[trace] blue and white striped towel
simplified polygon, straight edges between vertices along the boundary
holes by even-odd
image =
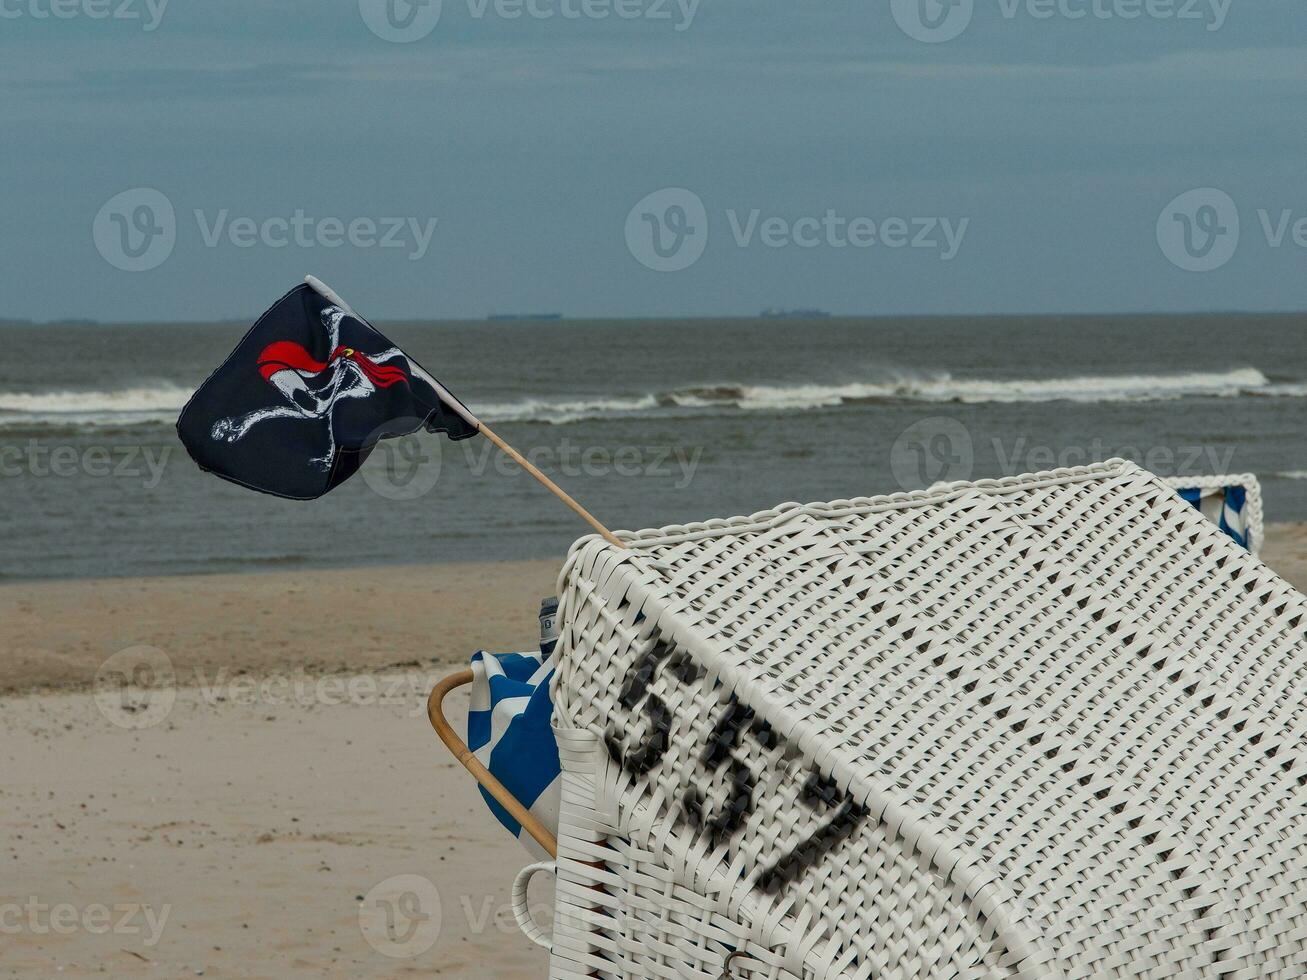
[[[1246,489],[1242,486],[1229,486],[1221,488],[1178,487],[1177,492],[1244,548],[1251,550]]]
[[[468,720],[468,745],[480,762],[546,827],[557,833],[561,792],[561,766],[555,737],[551,727],[552,702],[549,685],[555,669],[555,657],[537,653],[489,654],[481,650],[472,657],[471,666],[474,674]],[[548,855],[483,788],[481,794],[498,820],[538,859],[548,859]]]

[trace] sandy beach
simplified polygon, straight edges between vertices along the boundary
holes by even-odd
[[[137,732],[111,724],[86,692],[8,699],[3,701],[3,885],[0,889],[0,974],[11,976],[301,977],[543,977],[547,956],[519,936],[506,903],[513,875],[528,860],[486,815],[474,787],[433,738],[417,693],[429,676],[411,672],[378,676],[378,698],[360,697],[285,699],[229,692],[216,702],[195,688],[181,688],[165,722]],[[388,935],[384,917],[392,901],[395,919]]]
[[[0,976],[397,977],[541,977],[548,957],[519,936],[507,903],[513,875],[529,859],[487,814],[472,782],[436,741],[424,713],[431,684],[476,648],[521,649],[535,641],[537,601],[553,591],[557,566],[543,562],[356,571],[23,583],[0,586],[0,620],[5,624],[0,797]],[[98,702],[87,685],[115,653],[120,665],[145,664],[158,683],[171,668],[175,685],[124,702]]]
[[[559,565],[548,561],[476,563],[269,573],[29,582],[0,585],[0,622],[5,623],[4,656],[0,666],[0,693],[90,685],[108,655],[143,644],[164,650],[179,674],[201,680],[222,670],[234,674],[303,669],[311,671],[370,670],[393,665],[451,664],[465,660],[476,649],[513,650],[537,637],[538,598],[554,594]]]
[[[434,680],[477,648],[522,649],[534,641],[536,600],[552,593],[557,567],[551,561],[416,567],[399,576],[370,569],[302,573],[16,583],[0,586],[0,619],[5,625],[0,704],[0,838],[5,875],[0,890],[0,976],[378,977],[540,978],[548,957],[519,936],[507,906],[512,876],[529,858],[488,816],[471,782],[437,744],[424,715],[425,696]],[[1307,585],[1307,524],[1269,527],[1263,559],[1301,589]],[[161,685],[130,699],[97,697],[88,685],[107,667],[143,667],[138,680]],[[547,908],[547,884],[533,902]]]

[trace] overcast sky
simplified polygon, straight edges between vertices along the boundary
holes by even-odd
[[[951,0],[646,0],[455,0],[415,8],[401,0],[75,0],[0,0],[0,121],[4,129],[0,318],[138,320],[245,318],[261,310],[306,272],[318,273],[373,319],[554,311],[576,316],[752,314],[765,307],[820,307],[839,313],[1307,309],[1307,6],[1297,0]]]

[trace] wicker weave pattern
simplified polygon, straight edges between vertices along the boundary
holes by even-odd
[[[751,980],[844,977],[1299,977],[1307,974],[1307,801],[1305,600],[1148,473],[1117,460],[1100,466],[888,497],[783,508],[748,518],[641,533],[631,553],[588,540],[576,547],[563,574],[563,664],[555,684],[556,724],[567,747],[554,978],[717,978],[727,949],[746,949],[732,973]]]

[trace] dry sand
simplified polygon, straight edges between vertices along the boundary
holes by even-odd
[[[150,645],[166,652],[181,676],[218,671],[265,673],[299,666],[312,671],[363,670],[394,665],[463,662],[475,649],[512,650],[537,637],[538,599],[554,594],[559,564],[536,561],[218,575],[32,582],[0,585],[0,621],[4,629],[0,662],[0,693],[89,685],[108,655],[133,646]]]
[[[517,934],[506,904],[513,875],[529,858],[488,816],[472,784],[436,742],[424,715],[425,696],[435,678],[476,648],[521,649],[534,638],[536,599],[553,592],[556,565],[539,562],[305,573],[10,584],[0,587],[0,691],[0,814],[0,976],[137,976],[542,978],[548,957]],[[155,682],[171,668],[176,687],[99,700],[85,687],[115,653],[117,660],[152,664]],[[1270,527],[1263,558],[1299,588],[1307,587],[1307,524]],[[535,904],[548,907],[548,884],[543,883]]]
[[[530,859],[489,817],[472,784],[436,741],[423,712],[423,692],[383,704],[384,696],[285,698],[227,689],[227,700],[210,703],[202,690],[181,689],[166,721],[136,732],[112,724],[88,692],[3,698],[0,758],[0,977],[364,977],[533,978],[546,976],[548,956],[519,936],[506,903],[514,873]],[[429,677],[410,672],[381,679],[378,693],[421,691]],[[536,903],[547,907],[548,882],[543,881]],[[376,923],[375,948],[362,931]],[[399,875],[421,876],[381,887]],[[388,938],[384,916],[394,913]]]
[[[489,816],[471,780],[436,740],[424,713],[432,683],[477,648],[524,649],[536,642],[538,599],[554,592],[557,566],[549,561],[155,579],[17,583],[0,586],[0,690],[11,692],[0,703],[0,976],[137,976],[541,978],[548,956],[519,936],[506,902],[514,875],[530,858]],[[134,677],[133,662],[151,668],[154,683],[175,677],[175,702],[166,688],[99,702],[86,687],[107,662]],[[371,891],[398,874],[412,879]],[[547,914],[548,881],[537,901]]]

